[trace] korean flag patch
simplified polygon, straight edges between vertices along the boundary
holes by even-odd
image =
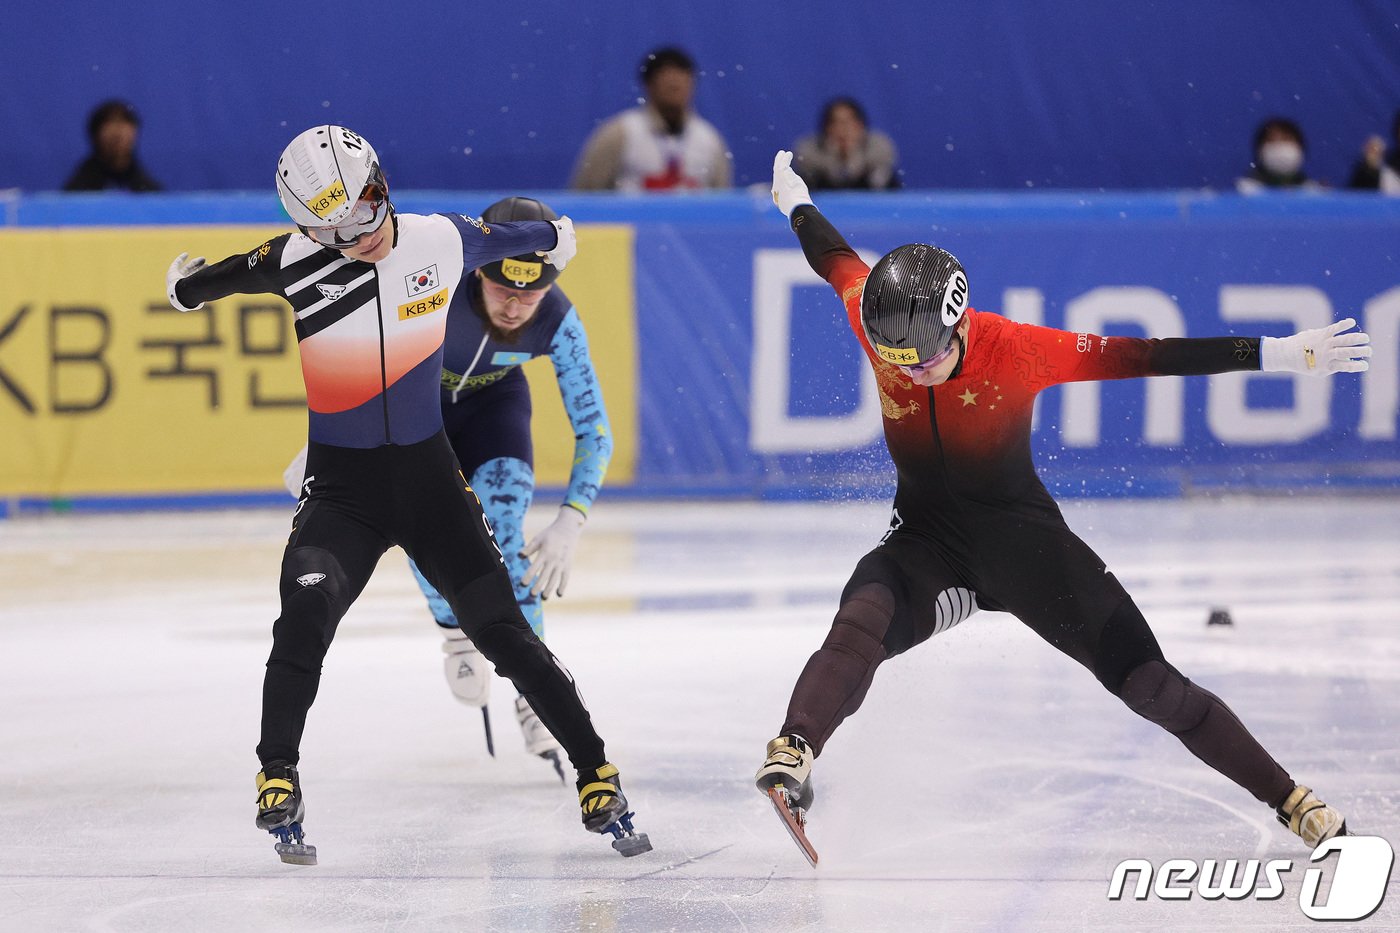
[[[437,267],[435,264],[404,277],[408,296],[415,297],[437,289],[439,280]]]

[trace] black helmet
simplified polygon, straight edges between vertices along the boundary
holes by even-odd
[[[861,301],[861,319],[868,338],[880,358],[897,365],[915,366],[934,357],[948,346],[968,306],[968,285],[965,271],[957,259],[945,250],[925,244],[908,244],[891,251],[878,261],[866,280]]]
[[[481,271],[485,277],[499,284],[522,290],[539,290],[552,285],[560,272],[557,267],[544,261],[543,257],[531,253],[513,257],[481,267]],[[555,221],[559,219],[557,214],[545,204],[535,199],[523,197],[508,197],[489,206],[483,213],[481,219],[487,223],[498,223],[522,221]]]

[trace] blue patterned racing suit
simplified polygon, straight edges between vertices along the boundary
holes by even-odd
[[[519,366],[531,359],[547,355],[554,366],[563,403],[575,436],[574,457],[564,504],[586,515],[598,493],[612,452],[611,431],[582,320],[566,294],[555,285],[511,343],[494,338],[486,324],[480,279],[468,272],[449,309],[442,373],[442,406],[447,435],[466,476],[478,494],[505,559],[520,609],[536,634],[543,636],[541,601],[522,580],[529,563],[520,553],[524,544],[523,521],[534,494],[533,453],[530,429],[532,407],[528,382]],[[410,561],[438,625],[447,628],[459,627],[450,607]]]

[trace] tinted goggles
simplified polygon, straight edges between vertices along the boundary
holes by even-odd
[[[301,227],[304,233],[320,245],[339,250],[353,248],[363,238],[377,231],[384,222],[390,208],[386,187],[381,183],[373,182],[366,185],[350,214],[343,223],[333,226]]]
[[[949,358],[956,349],[956,344],[953,340],[946,347],[932,357],[914,366],[899,365],[898,368],[907,375],[912,376],[937,366]]]

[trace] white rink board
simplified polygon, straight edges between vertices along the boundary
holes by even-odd
[[[302,746],[308,840],[321,850],[317,868],[283,866],[253,822],[260,690],[288,514],[275,510],[127,516],[40,516],[0,522],[0,930],[167,931],[573,930],[584,931],[848,931],[1317,930],[1296,903],[1308,853],[1265,809],[1106,694],[1093,678],[1004,615],[983,613],[882,668],[864,708],[836,734],[816,768],[818,799],[809,829],[823,862],[811,871],[750,782],[798,672],[824,635],[848,571],[884,531],[884,504],[672,505],[609,502],[605,495],[584,533],[568,596],[547,606],[547,640],[577,677],[655,852],[627,861],[578,827],[577,803],[544,763],[525,757],[504,680],[492,696],[498,758],[486,757],[478,713],[453,702],[442,680],[440,642],[399,552],[393,550],[338,631]],[[1066,515],[1134,594],[1174,664],[1225,699],[1290,772],[1348,813],[1353,829],[1400,841],[1400,498],[1067,503]],[[1108,876],[1126,858],[1292,858],[1284,897],[1270,902],[1107,900]],[[1359,930],[1400,930],[1400,881],[1392,876],[1386,902]],[[1229,606],[1233,628],[1206,628],[1212,605]]]

